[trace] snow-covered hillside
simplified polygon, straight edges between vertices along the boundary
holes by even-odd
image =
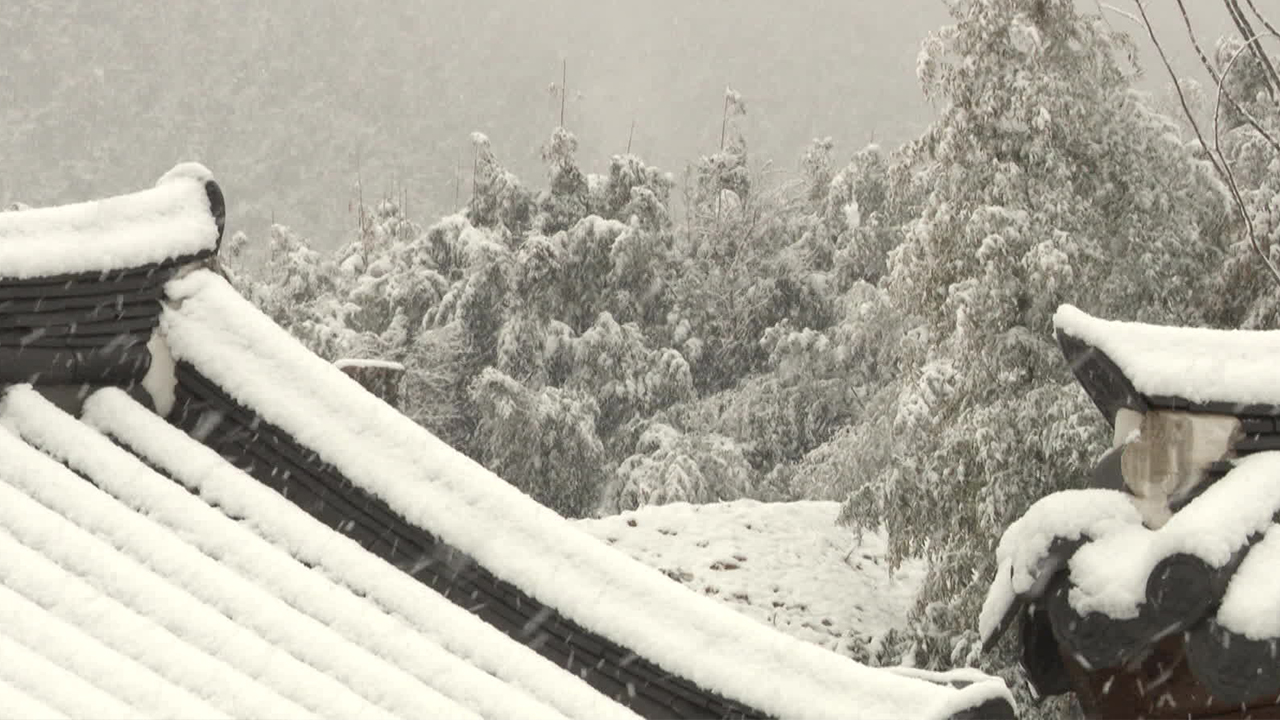
[[[682,503],[648,507],[604,518],[578,521],[580,528],[703,594],[717,598],[734,609],[793,636],[854,657],[874,655],[885,632],[902,626],[924,572],[923,563],[913,561],[892,572],[884,558],[886,540],[883,533],[854,534],[849,528],[836,525],[839,503],[812,501],[776,503],[741,501],[701,505]]]

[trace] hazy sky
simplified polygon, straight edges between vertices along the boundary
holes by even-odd
[[[473,129],[488,133],[500,158],[533,187],[543,183],[539,149],[558,120],[559,104],[548,88],[568,65],[566,124],[579,138],[584,169],[602,171],[610,155],[624,151],[634,121],[633,151],[680,177],[686,164],[717,148],[725,86],[738,90],[747,101],[746,133],[755,162],[772,160],[776,170],[794,172],[799,154],[813,137],[832,136],[842,159],[873,139],[889,147],[918,135],[932,117],[914,76],[920,39],[949,20],[942,0],[649,0],[559,0],[541,3],[440,0],[221,0],[156,0],[124,6],[92,0],[23,0],[0,12],[0,201],[64,202],[146,186],[178,160],[195,159],[210,165],[228,192],[232,226],[260,236],[272,217],[302,231],[326,248],[350,236],[357,166],[364,181],[366,200],[389,190],[408,194],[415,219],[427,221],[466,199]],[[1180,25],[1167,2],[1158,9],[1161,34],[1171,40],[1182,72],[1194,72]],[[1191,1],[1208,41],[1230,28],[1217,2]],[[1151,89],[1165,85],[1142,38]],[[1120,13],[1107,12],[1115,27],[1140,30]],[[1127,0],[1111,0],[1122,11],[1133,7]],[[1082,8],[1097,9],[1097,1],[1079,0]]]

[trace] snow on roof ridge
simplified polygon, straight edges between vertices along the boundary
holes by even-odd
[[[215,179],[212,172],[200,162],[188,161],[178,163],[157,180],[156,185],[158,187],[164,184],[181,180],[192,180],[202,185]]]
[[[196,533],[226,532],[209,528],[172,530],[162,525],[163,519],[194,512],[195,498],[92,429],[59,410],[29,386],[11,387],[0,406],[0,415],[27,442],[36,445],[101,486],[102,492],[86,493],[57,474],[41,482],[27,483],[25,490],[43,504],[77,520],[78,529],[64,529],[59,536],[64,546],[85,529],[113,542],[118,552],[142,563],[163,582],[149,584],[125,557],[112,558],[84,543],[74,557],[79,574],[93,573],[95,565],[113,565],[112,579],[132,577],[130,588],[150,586],[147,597],[138,599],[154,613],[172,612],[164,624],[172,630],[182,629],[186,640],[208,636],[239,639],[206,647],[274,692],[316,714],[375,718],[444,716],[461,718],[478,717],[399,668],[340,636],[325,623],[305,614],[211,556],[178,539]],[[64,547],[45,547],[47,554],[63,553]]]
[[[0,277],[23,279],[74,273],[122,270],[215,251],[220,236],[212,211],[206,183],[212,180],[212,173],[197,163],[183,163],[164,175],[155,187],[128,194],[71,204],[0,213]]]
[[[381,368],[404,371],[405,367],[402,363],[388,360],[359,358],[343,358],[333,361],[334,366],[343,369],[349,367],[361,368],[365,367],[372,368]]]
[[[62,720],[68,716],[58,711],[19,688],[0,678],[0,717],[9,718],[13,720]]]
[[[0,581],[52,610],[61,617],[114,645],[127,648],[131,656],[214,705],[236,715],[270,715],[285,718],[310,718],[311,714],[260,686],[222,661],[216,660],[188,645],[153,620],[137,613],[42,554],[56,540],[48,539],[36,551],[5,528],[0,529]],[[0,483],[0,493],[6,501],[20,501],[24,496],[5,483]],[[70,522],[53,524],[58,529],[75,528]],[[39,502],[22,506],[33,511]],[[50,462],[46,472],[60,466]]]
[[[97,686],[154,717],[197,717],[215,720],[228,720],[228,716],[184,688],[131,657],[124,655],[79,627],[49,611],[0,583],[0,619],[8,636],[28,647],[38,647],[44,656],[83,677],[92,677]]]
[[[138,404],[120,389],[108,388],[96,392],[85,401],[83,421],[113,436],[213,504],[234,515],[271,543],[288,548],[291,554],[339,584],[381,605],[456,655],[569,716],[586,720],[637,720],[635,713],[597,692],[576,675],[566,671],[378,557],[366,552],[357,542],[334,531],[275,492],[230,464],[213,450],[198,443]],[[503,704],[498,698],[480,701],[483,707]],[[516,714],[507,710],[488,714],[497,717]]]
[[[52,706],[74,717],[118,718],[122,720],[142,720],[144,714],[67,669],[60,666],[39,653],[0,632],[0,680],[7,681],[45,700]]]
[[[495,573],[591,629],[703,687],[777,716],[822,717],[945,716],[960,693],[977,698],[992,688],[953,689],[875,669],[778,632],[675,583],[658,572],[595,540],[367,393],[353,379],[309,351],[212,272],[199,271],[169,283],[166,290],[176,302],[162,314],[161,325],[176,359],[188,361],[237,400],[318,453],[354,482],[381,498],[407,519],[467,553]],[[1007,689],[998,680],[1001,696],[1013,702]]]
[[[1114,533],[1082,546],[1068,562],[1073,585],[1068,596],[1071,606],[1082,615],[1095,611],[1119,619],[1136,617],[1146,598],[1148,579],[1157,564],[1176,554],[1190,555],[1215,568],[1225,565],[1234,554],[1247,546],[1250,537],[1268,530],[1280,506],[1280,452],[1262,452],[1240,459],[1234,468],[1175,514],[1157,531],[1138,526]]]
[[[1280,575],[1275,572],[1280,563],[1280,525],[1273,524],[1266,532],[1263,538],[1251,548],[1229,582],[1217,614],[1217,621],[1222,627],[1253,640],[1274,640],[1280,637]]]
[[[979,616],[979,634],[984,643],[994,634],[1017,596],[1037,596],[1036,586],[1059,568],[1047,565],[1054,542],[1101,538],[1126,528],[1141,525],[1142,519],[1130,496],[1118,491],[1106,489],[1075,489],[1057,492],[1040,499],[1006,529],[997,547],[997,574],[989,589]]]
[[[475,707],[483,716],[563,719],[563,715],[523,692],[510,688],[454,655],[401,620],[385,612],[366,596],[357,594],[308,567],[283,548],[212,508],[175,482],[163,481],[131,489],[118,487],[126,483],[108,481],[110,491],[119,491],[134,508],[147,508],[149,515],[170,527],[212,558],[250,578],[277,596],[287,599],[299,611],[310,615],[349,640],[418,678],[466,707]],[[86,402],[86,419],[124,425],[155,416],[119,390],[113,389],[119,396],[114,404],[109,397],[99,401],[97,393]],[[167,424],[171,431],[164,440],[185,458],[209,449]],[[323,525],[318,530],[327,544],[341,536]],[[197,460],[212,465],[225,464],[221,457]],[[447,689],[434,686],[444,678],[451,680]],[[109,407],[110,420],[102,417],[103,407]],[[245,482],[257,483],[246,476]]]
[[[1219,402],[1245,404],[1280,404],[1280,365],[1274,361],[1280,353],[1280,330],[1246,330],[1169,326],[1095,318],[1071,305],[1061,305],[1054,315],[1054,325],[1059,332],[1080,340],[1102,352],[1115,363],[1138,391],[1149,396],[1177,397],[1193,402]]]

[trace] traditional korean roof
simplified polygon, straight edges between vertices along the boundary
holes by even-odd
[[[1272,423],[1280,414],[1280,365],[1273,360],[1280,352],[1280,330],[1255,331],[1176,327],[1097,319],[1070,305],[1063,305],[1053,317],[1058,341],[1074,374],[1109,422],[1113,422],[1118,409],[1122,407],[1141,412],[1151,409],[1174,409],[1266,419]]]
[[[1271,705],[1280,692],[1280,665],[1275,652],[1280,635],[1280,588],[1274,570],[1280,558],[1280,459],[1274,420],[1280,400],[1280,373],[1269,356],[1280,348],[1280,333],[1166,327],[1098,320],[1067,306],[1055,316],[1059,341],[1080,382],[1112,425],[1123,408],[1139,413],[1170,410],[1190,417],[1235,416],[1241,423],[1221,459],[1201,469],[1195,489],[1153,522],[1149,507],[1117,477],[1124,439],[1100,461],[1101,487],[1057,492],[1040,500],[1006,530],[997,552],[998,569],[982,612],[980,631],[988,649],[1014,621],[1020,621],[1024,668],[1041,694],[1056,694],[1083,685],[1104,696],[1118,677],[1139,680],[1134,706],[1151,715],[1212,717],[1244,706]],[[1119,692],[1134,692],[1127,679]]]
[[[1011,700],[1003,683],[974,672],[931,675],[873,669],[771,629],[681,585],[589,536],[430,434],[296,341],[205,265],[221,237],[222,194],[204,168],[181,165],[152,191],[98,203],[0,215],[0,304],[0,322],[21,329],[0,342],[0,559],[0,716],[13,717],[764,717],[1012,717]],[[133,305],[140,320],[108,338],[106,330],[86,331],[82,313],[117,323]],[[29,341],[53,326],[80,344],[38,345]],[[57,237],[52,257],[40,257],[45,234]]]

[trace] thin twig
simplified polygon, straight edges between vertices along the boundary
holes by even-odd
[[[1253,0],[1246,0],[1247,5],[1256,17],[1270,34],[1280,40],[1280,34],[1261,13],[1254,4]]]
[[[1182,19],[1187,30],[1188,36],[1203,66],[1215,84],[1219,84],[1219,77],[1214,67],[1201,47],[1196,36],[1183,0],[1176,0]]]
[[[1185,27],[1189,38],[1203,66],[1216,86],[1218,93],[1225,96],[1232,108],[1243,117],[1248,124],[1275,149],[1280,154],[1280,144],[1258,121],[1248,110],[1235,99],[1225,87],[1225,76],[1221,78],[1204,52],[1197,38],[1184,4],[1184,0],[1176,0]]]
[[[729,93],[727,91],[725,94],[724,106],[722,114],[722,131],[720,139],[720,150],[723,151],[725,146],[727,129],[728,114],[730,99]]]
[[[1146,29],[1171,79],[1182,108],[1201,145],[1209,154],[1210,161],[1219,176],[1225,176],[1202,133],[1196,121],[1183,92],[1176,73],[1155,34],[1141,0],[1134,0]]]
[[[1110,4],[1098,1],[1096,4],[1099,9],[1099,15],[1105,18],[1105,13],[1101,12],[1104,10],[1108,10],[1116,14],[1126,18],[1140,25],[1142,24],[1140,19],[1136,16]]]
[[[1280,79],[1265,52],[1257,41],[1256,34],[1240,7],[1237,0],[1223,0],[1230,14],[1239,31],[1242,38],[1246,38],[1246,47],[1250,48],[1251,52],[1263,67],[1265,80],[1268,93],[1273,100],[1277,98],[1277,91],[1280,91]]]
[[[1225,156],[1221,152],[1219,138],[1219,112],[1221,105],[1221,93],[1215,106],[1215,142],[1212,149],[1208,146],[1186,100],[1176,73],[1156,35],[1141,0],[1134,0],[1145,27],[1171,79],[1185,114],[1216,172],[1226,185],[1238,212],[1244,221],[1251,246],[1271,275],[1276,284],[1280,287],[1280,272],[1260,245],[1248,210]],[[1224,78],[1231,67],[1229,62],[1223,73]]]
[[[1249,240],[1255,251],[1264,262],[1278,283],[1280,283],[1280,274],[1257,239],[1255,229],[1230,165],[1221,148],[1220,118],[1221,102],[1221,91],[1215,103],[1214,118],[1214,131],[1215,149],[1225,170],[1229,188],[1236,203],[1239,212],[1245,222]],[[1224,67],[1220,84],[1228,77],[1231,69],[1235,62],[1256,38],[1251,38],[1249,42],[1238,50]]]

